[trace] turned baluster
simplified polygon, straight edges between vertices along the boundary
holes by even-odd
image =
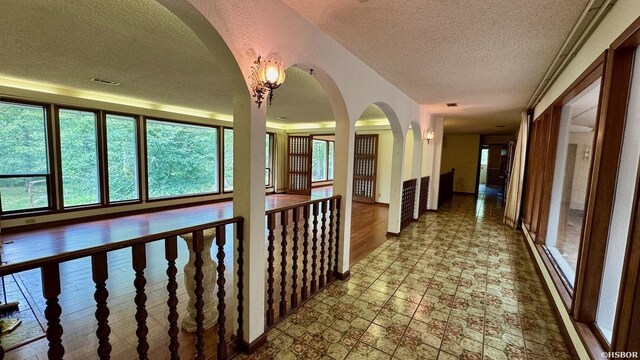
[[[291,306],[292,308],[296,308],[298,303],[297,283],[298,277],[297,278],[298,262],[298,230],[299,208],[294,208],[292,215],[293,226],[293,230],[292,265],[292,283]]]
[[[146,253],[145,244],[139,244],[132,247],[132,263],[135,273],[134,286],[136,290],[134,301],[136,305],[136,312],[135,317],[137,325],[136,335],[138,339],[137,352],[140,360],[148,360],[148,355],[149,345],[147,340],[148,330],[146,323],[148,315],[146,308],[146,303],[147,297],[145,291],[146,279],[144,275],[144,271],[146,267]]]
[[[202,360],[205,358],[204,349],[204,302],[203,298],[204,288],[203,283],[204,275],[203,268],[204,262],[202,253],[204,249],[204,234],[202,230],[198,230],[193,233],[192,245],[195,256],[194,264],[195,268],[194,280],[195,284],[194,292],[195,296],[195,301],[194,305],[195,309],[195,316],[196,330],[194,334],[195,336],[195,346],[196,350],[195,359]]]
[[[63,359],[65,351],[62,341],[63,329],[60,323],[60,317],[62,313],[62,309],[59,303],[58,297],[61,292],[59,268],[59,264],[50,264],[42,267],[41,272],[43,296],[46,300],[46,307],[44,313],[47,323],[46,337],[48,341],[49,348],[47,354],[49,359]]]
[[[225,313],[226,309],[225,298],[226,294],[225,289],[225,285],[226,281],[225,276],[225,256],[224,247],[226,240],[225,226],[218,226],[216,229],[217,258],[218,262],[217,267],[217,284],[218,288],[217,295],[218,302],[217,307],[218,314],[217,329],[218,338],[217,349],[217,359],[222,360],[226,359],[227,355],[226,342],[225,338],[226,334],[225,322],[226,320]]]
[[[328,284],[331,280],[332,267],[333,261],[332,263],[333,251],[333,231],[334,225],[335,199],[329,199],[329,217],[328,240],[328,254],[326,274],[326,281]]]
[[[177,293],[178,285],[176,278],[177,273],[176,260],[178,256],[177,245],[177,236],[173,236],[165,239],[165,255],[168,265],[166,272],[168,279],[167,287],[168,297],[167,304],[169,312],[167,318],[169,325],[168,333],[169,337],[169,344],[168,348],[170,353],[170,360],[176,360],[180,358],[178,354],[179,346],[178,336],[179,332],[178,319],[179,317],[177,309],[178,301]]]
[[[306,300],[308,296],[308,280],[307,276],[308,270],[308,259],[309,221],[309,208],[310,204],[303,207],[303,216],[304,220],[303,227],[303,258],[302,283],[302,287],[301,291],[302,295],[302,301]]]
[[[243,341],[244,338],[243,333],[243,300],[244,302],[243,293],[243,279],[244,273],[243,268],[244,264],[243,253],[244,249],[243,244],[244,239],[243,232],[243,223],[242,221],[237,224],[236,228],[237,248],[237,290],[238,288],[237,297],[238,324],[237,335],[238,341]]]
[[[326,240],[326,232],[327,228],[326,224],[327,202],[323,201],[321,204],[321,227],[320,258],[319,281],[319,286],[320,288],[324,287],[325,283],[325,258],[326,254],[325,250]]]
[[[275,214],[269,214],[267,217],[268,239],[268,248],[267,246],[268,254],[267,261],[268,265],[267,270],[268,275],[267,280],[267,325],[270,326],[274,323],[273,295],[274,291],[274,242]]]
[[[336,198],[336,213],[335,236],[335,246],[334,273],[338,273],[339,250],[340,244],[339,238],[340,236],[340,225],[341,219],[340,215],[341,203],[341,198]]]
[[[315,293],[317,290],[317,259],[318,227],[318,218],[319,210],[318,203],[313,203],[312,206],[313,215],[312,246],[312,255],[311,278],[311,293]]]
[[[280,213],[281,217],[281,224],[282,228],[281,235],[282,239],[281,248],[281,269],[280,274],[281,278],[280,283],[280,293],[279,312],[281,318],[286,314],[287,303],[286,298],[286,279],[287,271],[286,273],[287,259],[287,237],[288,215],[288,211],[285,210]]]
[[[110,311],[107,305],[107,299],[109,294],[106,288],[106,281],[108,278],[108,272],[107,253],[96,254],[91,256],[92,266],[92,274],[95,285],[95,289],[94,298],[96,302],[96,308],[95,317],[97,321],[97,326],[96,335],[99,343],[97,352],[99,359],[110,359],[112,347],[109,340],[109,336],[111,331],[108,321]]]
[[[0,360],[4,359],[5,353],[4,349],[0,341]],[[0,339],[2,335],[2,328],[0,325]]]

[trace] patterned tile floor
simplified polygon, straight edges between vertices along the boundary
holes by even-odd
[[[436,213],[428,213],[404,230],[399,238],[389,240],[352,267],[350,279],[334,282],[267,333],[267,343],[252,355],[252,359],[440,359],[571,359],[521,235],[501,224],[502,208],[496,196],[482,195],[477,201],[471,197],[456,197]]]

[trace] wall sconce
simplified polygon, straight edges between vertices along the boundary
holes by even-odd
[[[268,92],[269,106],[272,103],[273,91],[279,87],[284,81],[286,76],[283,60],[279,64],[273,56],[266,60],[260,56],[259,56],[251,67],[251,75],[248,77],[251,82],[251,87],[255,101],[258,105],[259,108]]]
[[[431,129],[427,129],[422,132],[422,142],[427,141],[427,144],[429,144],[431,140],[433,140],[435,135],[433,131]]]

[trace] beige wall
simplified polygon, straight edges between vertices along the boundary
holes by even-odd
[[[480,135],[445,135],[442,151],[441,166],[441,173],[448,172],[451,168],[455,168],[454,185],[454,192],[475,193],[476,180],[480,141]]]
[[[583,210],[585,205],[589,173],[590,168],[594,133],[590,132],[571,132],[569,136],[569,144],[577,144],[575,159],[571,192],[570,203],[570,208],[573,209]],[[585,158],[585,153],[589,148],[589,154],[588,158]]]

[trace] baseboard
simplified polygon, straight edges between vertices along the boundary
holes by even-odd
[[[527,243],[527,249],[530,256],[535,264],[536,272],[542,283],[547,299],[550,303],[555,316],[560,326],[559,327],[571,354],[574,359],[590,359],[589,352],[584,345],[561,297],[543,260],[540,256],[528,231],[523,226],[522,231],[523,240]]]
[[[251,354],[256,350],[265,344],[266,344],[267,340],[267,334],[265,331],[265,333],[259,336],[259,337],[249,344],[244,341],[245,340],[239,339],[238,343],[240,350],[244,352],[244,353]]]
[[[399,237],[400,235],[400,233],[387,232],[386,235],[388,237]]]
[[[349,278],[350,276],[350,270],[348,270],[342,273],[338,272],[339,271],[334,272],[334,276],[338,279],[343,281]]]

